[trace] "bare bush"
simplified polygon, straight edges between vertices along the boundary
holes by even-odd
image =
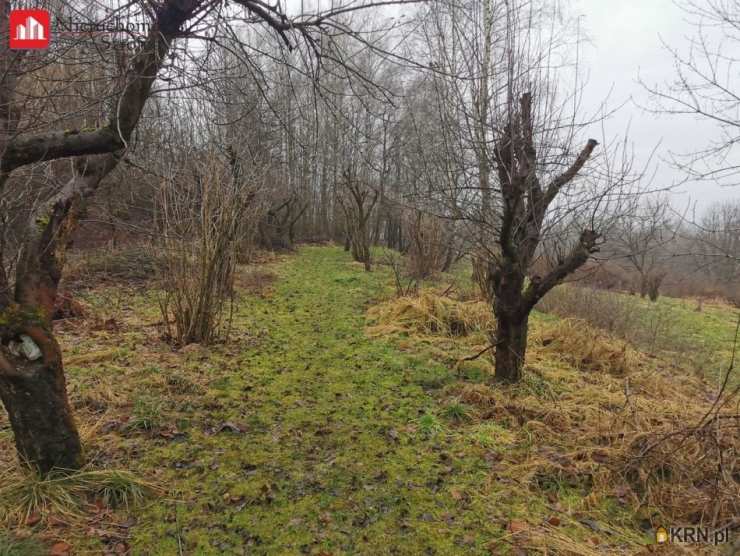
[[[716,355],[709,347],[676,324],[678,308],[670,304],[652,304],[648,307],[641,305],[637,298],[622,294],[569,285],[563,285],[552,290],[536,305],[539,311],[563,317],[580,319],[615,336],[627,341],[642,351],[655,354],[659,353],[671,360],[674,365],[692,370],[705,369]]]
[[[584,320],[593,326],[619,336],[624,337],[630,330],[634,317],[634,307],[625,297],[584,287],[585,288],[563,285],[552,289],[536,306],[539,311],[569,318],[576,318]]]
[[[256,218],[255,189],[243,181],[234,178],[227,165],[215,156],[196,164],[190,177],[176,175],[163,182],[158,199],[162,231],[160,241],[164,252],[162,270],[162,292],[159,301],[167,336],[179,346],[196,342],[206,344],[228,335],[233,297],[233,286],[238,243],[244,238],[245,223]]]
[[[409,274],[418,279],[425,279],[437,272],[447,272],[457,256],[453,244],[454,237],[451,237],[451,231],[441,218],[418,210],[408,212],[404,220],[405,235],[410,243],[406,254],[408,259],[407,265]]]
[[[396,291],[396,296],[400,298],[405,297],[414,296],[418,294],[419,286],[419,280],[412,276],[409,278],[407,275],[403,257],[400,253],[390,250],[386,250],[380,259],[380,264],[388,266],[392,271],[394,278],[394,283]]]

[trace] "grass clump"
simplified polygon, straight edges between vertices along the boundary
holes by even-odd
[[[610,337],[605,333],[588,325],[586,321],[574,319],[565,319],[556,323],[546,331],[541,340],[546,352],[554,352],[572,367],[581,371],[604,372],[619,376],[623,376],[639,366],[639,355],[625,342],[616,338]]]
[[[483,448],[489,450],[501,451],[512,445],[515,441],[515,434],[498,423],[490,421],[486,421],[476,424],[471,431],[471,437],[473,441]]]
[[[151,431],[159,427],[163,421],[162,411],[163,403],[160,399],[148,395],[137,398],[134,405],[131,417],[127,424],[127,429],[132,430],[136,430]]]
[[[88,470],[74,471],[60,470],[43,477],[29,470],[25,472],[7,472],[3,478],[4,487],[0,487],[0,521],[7,523],[25,523],[34,513],[40,516],[51,515],[63,516],[73,518],[79,516],[86,506],[95,500],[99,500],[106,506],[113,508],[129,508],[140,504],[147,495],[158,490],[151,484],[126,471],[118,470]]]
[[[473,418],[473,412],[469,406],[457,400],[453,400],[444,407],[443,414],[447,420],[457,423],[462,423],[471,421]]]
[[[428,413],[424,413],[418,420],[418,433],[424,438],[431,438],[443,431],[443,427],[435,415]]]
[[[203,387],[185,375],[178,372],[172,372],[166,376],[165,381],[166,384],[173,394],[185,395],[190,394],[197,394],[203,392]]]
[[[484,303],[477,301],[461,302],[448,297],[439,295],[429,290],[424,290],[418,296],[397,298],[372,308],[369,314],[376,323],[369,331],[377,335],[400,330],[429,334],[435,334],[451,336],[466,336],[473,332],[484,331],[493,326],[492,315],[489,307]]]

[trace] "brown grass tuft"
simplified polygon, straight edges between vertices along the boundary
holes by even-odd
[[[482,302],[460,302],[427,290],[416,297],[402,297],[388,301],[371,309],[370,315],[377,325],[369,330],[384,333],[389,330],[403,330],[421,333],[451,336],[465,336],[475,331],[485,331],[494,324],[489,306]]]
[[[574,368],[583,371],[605,372],[619,376],[625,375],[631,370],[639,366],[640,358],[636,351],[624,341],[612,337],[590,326],[585,321],[577,319],[564,319],[548,330],[544,335],[541,340],[545,353],[555,353]]]

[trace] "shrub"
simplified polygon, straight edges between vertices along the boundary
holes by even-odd
[[[163,183],[158,200],[162,232],[160,238],[164,254],[161,276],[162,292],[159,303],[168,338],[178,345],[197,343],[207,344],[228,335],[233,304],[234,280],[238,246],[252,231],[245,231],[245,223],[250,221],[250,209],[256,210],[254,201],[255,193],[253,189],[233,177],[227,164],[214,157],[196,168],[194,179],[184,182],[172,180]]]
[[[408,213],[404,220],[405,236],[410,239],[407,254],[407,269],[410,276],[419,280],[427,278],[436,272],[444,272],[449,270],[454,258],[453,248],[448,227],[441,218],[416,210]]]

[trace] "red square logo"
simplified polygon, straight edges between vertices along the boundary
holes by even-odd
[[[9,19],[10,35],[10,43],[9,45],[11,49],[43,49],[48,48],[50,37],[50,18],[48,10],[38,9],[11,10]]]

